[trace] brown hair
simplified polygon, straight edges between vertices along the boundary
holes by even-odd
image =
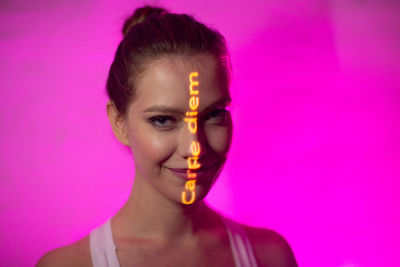
[[[230,63],[224,37],[218,32],[197,21],[191,16],[184,14],[178,14],[168,13],[165,9],[147,6],[135,10],[133,14],[125,22],[122,30],[124,37],[118,47],[110,69],[106,85],[109,98],[113,101],[120,115],[125,115],[129,103],[134,99],[136,89],[135,82],[139,74],[144,71],[146,63],[166,55],[193,55],[205,53],[213,55],[226,71],[229,81]]]

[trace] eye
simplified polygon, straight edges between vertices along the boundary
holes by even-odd
[[[225,109],[217,109],[210,112],[207,117],[207,120],[211,122],[216,124],[220,124],[224,123],[229,115],[229,111]]]
[[[169,116],[165,116],[159,115],[161,116],[156,116],[149,118],[149,122],[155,127],[162,130],[169,130],[175,127],[176,121],[177,120],[173,117]]]

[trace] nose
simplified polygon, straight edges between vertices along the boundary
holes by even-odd
[[[185,126],[181,128],[181,133],[179,137],[178,152],[181,157],[185,159],[189,158],[190,157],[194,157],[201,158],[205,153],[206,152],[204,143],[200,129],[197,127],[196,131],[193,131],[193,126],[191,130],[187,123],[185,123]]]

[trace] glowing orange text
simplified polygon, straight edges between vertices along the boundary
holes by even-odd
[[[191,146],[191,156],[187,160],[188,169],[187,174],[188,179],[185,184],[185,187],[181,195],[183,205],[184,204],[190,204],[195,201],[195,197],[196,173],[189,170],[199,169],[201,165],[198,161],[198,157],[200,154],[200,143],[197,141],[192,141]],[[198,72],[191,72],[189,75],[189,92],[190,96],[189,103],[189,111],[187,111],[185,115],[184,121],[187,122],[188,130],[193,134],[197,134],[197,119],[199,103],[199,92],[197,88],[200,82],[193,79],[199,76]]]

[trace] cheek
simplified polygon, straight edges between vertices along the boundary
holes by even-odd
[[[136,163],[143,165],[156,165],[164,161],[173,153],[174,149],[174,143],[172,135],[169,135],[163,132],[159,132],[155,130],[142,127],[137,129],[139,130],[130,129],[129,139],[131,146],[132,153]]]
[[[222,156],[225,156],[228,152],[230,148],[232,139],[232,126],[230,123],[230,125],[222,127],[212,126],[208,127],[206,130],[207,139],[210,146],[213,151]]]

